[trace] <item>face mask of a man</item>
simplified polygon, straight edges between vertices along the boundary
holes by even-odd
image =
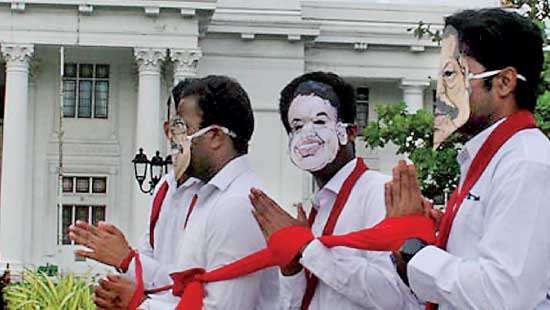
[[[458,129],[465,125],[471,117],[471,104],[470,100],[472,80],[483,80],[497,76],[504,69],[493,70],[476,73],[475,74],[469,71],[468,63],[459,48],[458,32],[452,27],[446,27],[443,35],[439,73],[437,86],[436,101],[436,108],[434,124],[434,149],[438,147],[442,142]],[[525,82],[528,80],[522,75],[517,73],[517,79]]]
[[[187,127],[184,121],[179,117],[173,117],[170,122],[170,127],[169,134],[171,154],[176,180],[179,180],[183,175],[187,169],[190,163],[191,151],[191,140],[187,136]]]
[[[300,169],[312,172],[321,170],[335,159],[340,145],[345,145],[347,141],[346,125],[337,121],[337,109],[333,107],[329,101],[313,94],[311,95],[297,95],[290,105],[288,116],[291,129],[290,135],[289,150],[291,161]]]
[[[202,136],[211,130],[216,129],[220,130],[225,134],[236,139],[236,134],[225,127],[217,125],[211,125],[201,129],[190,135],[187,135],[187,126],[184,120],[180,116],[176,116],[171,119],[169,136],[171,148],[171,153],[176,179],[179,180],[183,175],[189,166],[191,157],[191,146],[192,140]]]
[[[447,27],[444,32],[442,43],[436,97],[436,107],[434,123],[434,148],[436,148],[448,137],[459,128],[463,126],[467,121],[470,115],[470,105],[469,101],[470,93],[470,86],[468,78],[468,66],[463,56],[459,51],[458,33],[453,27]]]

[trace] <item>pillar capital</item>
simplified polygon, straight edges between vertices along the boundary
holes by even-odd
[[[32,57],[34,53],[34,44],[9,43],[3,43],[1,47],[1,51],[2,55],[6,62],[6,67],[8,71],[11,68],[20,68],[28,71],[28,66]]]
[[[170,49],[170,57],[174,64],[174,84],[189,77],[195,77],[197,74],[197,70],[198,64],[203,55],[201,49]]]
[[[152,73],[160,74],[161,65],[166,56],[166,49],[160,48],[134,48],[134,54],[135,58],[140,74],[145,72]]]

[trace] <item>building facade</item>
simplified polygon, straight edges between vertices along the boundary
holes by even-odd
[[[266,190],[285,206],[309,198],[312,192],[312,178],[292,166],[287,155],[287,136],[280,122],[277,107],[279,90],[292,79],[305,72],[320,70],[334,72],[348,79],[358,90],[358,119],[361,124],[375,118],[375,105],[405,101],[411,111],[423,108],[431,109],[438,61],[438,46],[429,39],[417,40],[407,29],[422,21],[437,29],[442,27],[443,17],[466,7],[498,6],[498,0],[459,1],[447,0],[216,0],[29,0],[11,1],[0,0],[0,81],[2,110],[1,143],[2,150],[0,224],[0,271],[9,262],[15,267],[57,264],[65,271],[83,272],[101,267],[73,256],[74,247],[67,238],[66,227],[78,219],[95,222],[103,219],[119,226],[134,244],[145,229],[151,196],[141,193],[137,186],[131,161],[141,146],[149,157],[157,150],[167,150],[162,131],[168,91],[177,81],[190,77],[221,74],[236,78],[249,93],[255,110],[256,126],[249,157],[254,167],[263,180]],[[371,168],[388,172],[397,159],[392,148],[371,151],[358,141],[358,153],[365,157]],[[62,201],[58,201],[59,141],[62,145],[64,179]],[[60,139],[60,112],[63,116],[63,135]]]

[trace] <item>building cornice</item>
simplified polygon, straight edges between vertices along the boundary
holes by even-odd
[[[186,9],[215,10],[217,5],[217,0],[204,0],[182,1],[169,1],[147,0],[88,0],[84,3],[88,6],[119,7],[129,7],[152,8]],[[15,4],[11,6],[18,8],[34,5],[56,5],[81,6],[84,2],[80,0],[0,0],[0,3]]]
[[[435,47],[439,45],[427,37],[419,40],[407,29],[416,27],[420,21],[430,24],[430,28],[435,31],[443,28],[443,17],[451,14],[458,9],[457,7],[440,5],[420,5],[381,3],[351,0],[343,1],[317,1],[305,0],[301,2],[303,20],[320,24],[320,34],[315,38],[315,42],[323,44],[348,44],[356,50],[366,50],[372,45],[403,46],[408,47],[412,53],[422,52],[428,47]]]
[[[320,34],[319,23],[311,21],[304,21],[300,10],[260,9],[239,8],[218,8],[214,14],[208,28],[208,33],[228,33],[239,34],[243,40],[252,40],[256,38],[256,35],[265,35],[286,36],[289,41],[298,41],[308,37],[315,37]]]

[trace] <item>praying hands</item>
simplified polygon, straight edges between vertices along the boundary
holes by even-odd
[[[90,251],[84,250],[78,250],[74,252],[80,256],[90,258],[102,263],[115,267],[120,267],[122,261],[130,254],[130,247],[123,233],[113,225],[103,222],[99,222],[97,227],[82,221],[78,221],[69,227],[69,235],[70,239],[90,249]]]
[[[253,188],[249,196],[251,202],[254,208],[252,211],[254,217],[258,223],[267,242],[272,234],[281,229],[289,226],[293,226],[297,225],[302,226],[308,226],[307,218],[304,210],[301,204],[297,205],[298,216],[295,218],[290,215],[285,211],[274,201],[263,192],[257,189]],[[289,276],[295,274],[301,271],[302,267],[299,262],[299,257],[296,257],[292,263],[282,268],[281,268],[282,275]]]
[[[413,164],[408,165],[402,159],[392,171],[393,179],[385,184],[385,201],[387,213],[387,217],[396,217],[401,216],[423,214],[433,219],[437,228],[442,217],[442,213],[434,208],[431,202],[422,195],[417,179],[416,168]]]

